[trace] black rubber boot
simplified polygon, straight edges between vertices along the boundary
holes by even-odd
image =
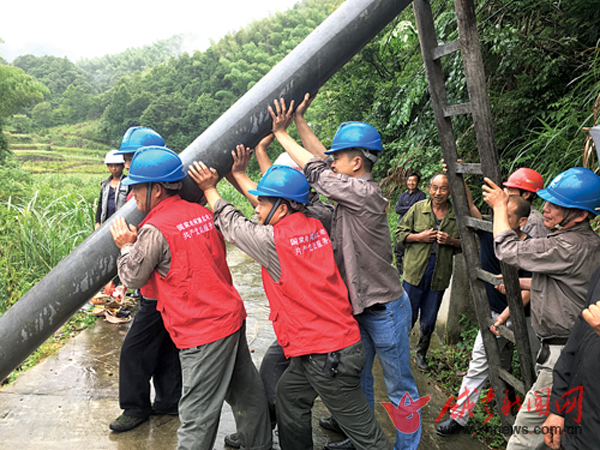
[[[429,366],[426,359],[426,354],[430,344],[431,339],[431,335],[425,336],[421,335],[418,342],[415,357],[415,359],[418,369],[423,372],[430,372]]]
[[[333,415],[330,416],[330,417],[322,419],[319,420],[319,424],[322,428],[339,434],[345,436],[345,434],[337,422],[337,421]]]
[[[446,437],[460,432],[464,427],[452,418],[448,418],[447,420],[441,422],[436,426],[436,430],[437,434],[443,437]]]

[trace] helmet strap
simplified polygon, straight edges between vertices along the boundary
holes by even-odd
[[[379,158],[374,154],[370,152],[367,150],[361,148],[361,151],[363,155],[375,165],[377,163]]]
[[[147,211],[145,212],[149,213],[151,209],[151,194],[154,183],[150,182],[147,187],[146,204]]]
[[[577,214],[573,214],[569,219],[568,217],[569,213],[573,210],[569,208],[565,208],[563,219],[559,224],[555,226],[555,229],[560,230],[561,230],[567,225],[576,217],[577,217]]]
[[[273,205],[271,210],[267,216],[265,220],[264,225],[268,225],[274,214],[277,208],[281,205],[282,201],[282,199],[281,198],[277,198],[277,199]]]

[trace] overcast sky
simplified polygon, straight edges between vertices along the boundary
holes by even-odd
[[[79,0],[8,0],[2,6],[2,18],[0,26],[0,55],[10,62],[17,56],[24,54],[67,56],[74,62],[83,57],[88,58],[118,53],[130,47],[139,47],[151,44],[158,40],[168,38],[175,34],[191,34],[196,37],[188,50],[204,50],[210,45],[209,39],[218,40],[228,32],[237,30],[256,19],[261,19],[277,11],[283,11],[292,7],[298,0],[164,0],[159,2],[134,0],[106,0],[99,2],[87,2]]]

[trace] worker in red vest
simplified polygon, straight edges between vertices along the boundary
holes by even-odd
[[[166,328],[178,349],[182,372],[183,386],[179,407],[180,427],[178,431],[178,450],[190,449],[213,450],[223,402],[226,398],[232,407],[243,449],[271,450],[271,431],[267,403],[262,382],[250,356],[245,333],[246,312],[242,301],[233,284],[226,260],[226,249],[222,235],[215,229],[211,211],[201,205],[182,200],[178,194],[185,174],[182,161],[174,152],[164,147],[145,147],[135,153],[128,176],[123,182],[130,185],[139,210],[147,213],[139,231],[121,218],[114,222],[111,230],[115,243],[122,251],[117,263],[119,276],[128,287],[141,288],[143,297],[157,298],[157,309],[161,312]]]
[[[124,412],[108,425],[112,431],[119,432],[129,431],[149,419],[150,415],[178,415],[178,403],[181,396],[181,372],[178,351],[164,325],[161,314],[156,309],[158,299],[151,297],[142,297],[138,288],[130,297],[140,298],[139,309],[124,339],[119,360],[119,405]],[[156,131],[143,127],[130,127],[124,135],[117,155],[122,155],[125,168],[128,172],[133,156],[140,148],[148,146],[164,146],[164,139]],[[154,402],[151,401],[151,382],[154,388]],[[128,202],[132,196],[128,187]]]
[[[360,385],[360,373],[366,360],[358,325],[353,316],[347,290],[335,262],[331,241],[321,222],[302,213],[302,207],[309,202],[309,187],[307,179],[300,171],[287,166],[272,165],[256,186],[243,171],[232,173],[238,185],[255,206],[259,224],[252,222],[219,195],[216,186],[218,176],[217,171],[197,162],[190,169],[189,174],[203,191],[210,206],[213,210],[215,223],[227,240],[247,253],[261,264],[263,283],[271,311],[270,315],[278,341],[291,363],[278,382],[276,394],[277,418],[281,448],[287,450],[313,450],[310,410],[317,395],[335,416],[341,427],[358,449],[393,449],[377,422]]]

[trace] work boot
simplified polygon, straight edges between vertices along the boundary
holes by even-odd
[[[430,370],[429,366],[426,359],[426,355],[429,345],[430,345],[431,335],[426,336],[420,335],[415,355],[415,361],[419,370],[423,372],[429,372]]]
[[[329,417],[324,419],[320,419],[319,421],[319,425],[323,428],[325,429],[339,434],[345,436],[345,434],[337,422],[337,421],[333,415]]]
[[[150,414],[153,415],[172,415],[174,416],[178,415],[178,408],[177,403],[172,409],[168,410],[164,410],[160,408],[157,408],[153,403],[151,406],[151,410]]]
[[[226,446],[237,449],[241,448],[241,442],[239,438],[239,434],[237,432],[230,434],[225,437],[224,440]]]
[[[326,450],[354,450],[355,448],[353,444],[349,438],[344,440],[335,442],[331,442],[325,445],[323,449]]]
[[[464,427],[451,417],[446,420],[439,423],[436,427],[436,431],[438,435],[443,437],[447,437],[453,434],[460,432]]]
[[[109,424],[110,429],[116,432],[123,432],[128,431],[136,427],[147,420],[149,418],[140,418],[132,417],[121,414],[115,421]]]

